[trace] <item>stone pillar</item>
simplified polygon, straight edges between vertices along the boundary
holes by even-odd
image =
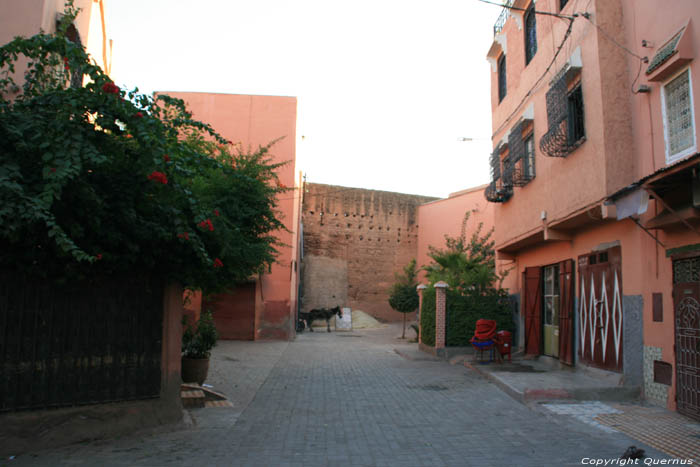
[[[167,404],[172,404],[180,410],[181,358],[181,346],[183,329],[182,325],[183,309],[183,288],[178,284],[170,284],[165,287],[163,305],[162,353],[161,362],[161,389],[160,398]]]
[[[418,332],[418,342],[422,344],[421,335],[421,323],[420,318],[422,310],[423,298],[423,291],[428,288],[425,284],[421,284],[417,286],[417,291],[419,299],[419,305],[417,318],[419,331]]]
[[[435,339],[435,348],[438,353],[445,348],[445,331],[446,309],[446,291],[448,287],[447,283],[443,281],[440,281],[434,284],[436,291],[435,330],[436,334]]]

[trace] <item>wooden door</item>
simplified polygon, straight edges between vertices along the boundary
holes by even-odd
[[[525,354],[539,355],[541,353],[542,331],[542,270],[540,267],[531,267],[524,270],[523,275],[523,310],[525,318]]]
[[[621,261],[621,247],[614,247],[607,250],[592,253],[578,257],[580,287],[579,306],[579,334],[580,338],[579,353],[581,360],[593,366],[622,373],[623,327]]]
[[[676,390],[677,411],[700,421],[700,257],[686,259],[676,260],[673,264],[673,292],[675,316]]]
[[[256,286],[254,282],[236,285],[233,292],[216,295],[209,300],[203,303],[203,310],[210,309],[213,313],[214,320],[220,339],[241,340],[255,340],[255,294]]]
[[[573,321],[574,311],[575,278],[574,269],[574,261],[570,259],[559,263],[560,278],[559,282],[560,286],[559,334],[559,355],[560,361],[569,365],[574,365],[574,352],[573,348],[574,338],[574,325]]]

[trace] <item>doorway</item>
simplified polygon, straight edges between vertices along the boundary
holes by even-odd
[[[675,260],[673,264],[673,287],[676,352],[676,395],[678,412],[700,421],[700,256]]]
[[[553,265],[544,267],[544,275],[543,326],[543,354],[557,358],[559,357],[559,319],[560,299],[559,276],[559,265]]]

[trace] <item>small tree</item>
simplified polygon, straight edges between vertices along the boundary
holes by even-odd
[[[471,213],[467,212],[464,217],[459,238],[445,235],[445,249],[439,249],[432,246],[429,247],[429,256],[434,262],[424,268],[431,283],[442,281],[447,282],[453,290],[456,290],[463,294],[468,293],[484,294],[493,288],[499,288],[507,273],[500,274],[496,272],[494,242],[492,238],[493,229],[482,235],[483,223],[480,223],[471,237],[467,239],[466,228]]]
[[[418,310],[419,302],[418,294],[416,289],[417,285],[416,277],[417,273],[416,268],[416,260],[412,259],[410,263],[403,268],[403,273],[397,273],[395,276],[396,281],[393,285],[390,292],[389,303],[393,309],[403,314],[403,328],[401,338],[405,340],[406,314]]]

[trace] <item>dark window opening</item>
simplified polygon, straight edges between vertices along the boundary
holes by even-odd
[[[498,88],[499,102],[501,102],[506,95],[507,91],[506,74],[506,58],[504,54],[502,54],[498,61]]]
[[[568,2],[568,0],[560,0],[560,10],[561,10],[565,7]]]
[[[597,259],[596,255],[590,255],[589,258],[589,265],[592,265],[597,264]]]
[[[599,263],[603,263],[608,261],[608,253],[606,252],[602,252],[604,253],[600,253],[598,259],[599,259]]]
[[[536,15],[532,6],[525,12],[525,49],[526,65],[529,64],[532,59],[535,55],[537,51],[536,22]]]
[[[567,102],[568,123],[567,134],[567,142],[569,146],[573,146],[585,137],[583,99],[582,94],[581,85],[577,85],[568,95]]]

